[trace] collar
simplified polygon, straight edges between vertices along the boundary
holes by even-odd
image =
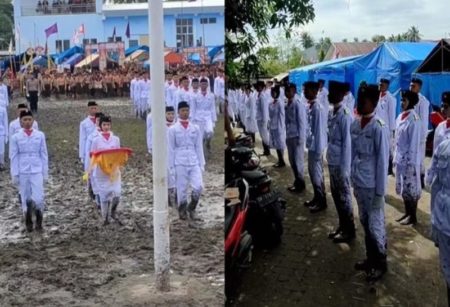
[[[446,122],[446,128],[449,129],[450,127],[450,119],[447,119]]]
[[[401,120],[403,120],[407,118],[410,113],[410,110],[406,110],[408,111],[404,111],[401,115]]]
[[[180,124],[186,129],[187,129],[189,124],[189,120],[179,120]]]
[[[33,130],[34,129],[24,129],[25,135],[26,133],[28,137],[29,136],[32,134]]]

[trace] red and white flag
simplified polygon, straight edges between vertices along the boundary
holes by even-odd
[[[84,24],[81,24],[79,27],[77,32],[79,33],[77,34],[85,34],[85,31]]]

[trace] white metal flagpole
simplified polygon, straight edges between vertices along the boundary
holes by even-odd
[[[149,25],[151,88],[151,113],[153,125],[152,130],[153,144],[159,144],[153,148],[153,215],[154,239],[154,260],[155,266],[156,288],[161,291],[170,291],[170,242],[169,231],[168,208],[167,171],[167,137],[165,119],[165,98],[164,81],[165,77],[164,66],[164,53],[163,44],[164,38],[160,33],[164,33],[163,28],[163,4],[162,0],[148,0],[149,4]]]

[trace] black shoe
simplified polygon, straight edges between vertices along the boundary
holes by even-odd
[[[27,204],[27,211],[25,217],[26,228],[28,232],[32,232],[33,230],[32,212],[33,210],[31,201],[27,201],[26,206]]]
[[[360,271],[364,271],[368,272],[370,269],[370,265],[367,259],[363,260],[362,260],[355,263],[354,268],[356,270]]]
[[[304,188],[300,188],[295,186],[291,186],[287,188],[288,191],[294,193],[301,193],[306,189]]]
[[[380,280],[386,272],[388,270],[385,268],[371,268],[367,274],[366,281],[369,282],[374,282]]]
[[[355,233],[350,233],[340,232],[342,233],[338,233],[333,239],[333,243],[349,243],[355,239]]]
[[[35,228],[37,231],[41,231],[43,229],[42,225],[43,219],[43,214],[41,210],[37,210],[35,211],[36,219],[36,224]]]
[[[315,199],[312,199],[312,200],[304,202],[304,206],[309,208],[314,207],[316,202]]]
[[[339,225],[336,229],[328,234],[328,238],[331,239],[332,239],[341,232],[341,228]]]
[[[423,174],[422,173],[420,178],[421,180],[421,186],[423,190],[425,187],[425,183],[424,178],[425,180],[425,175]]]
[[[400,222],[400,224],[405,226],[406,225],[414,225],[418,222],[417,221],[416,217],[411,216],[413,215],[408,215],[404,220]]]
[[[182,220],[186,220],[187,218],[187,203],[181,203],[179,206],[178,210],[179,214],[179,219]]]
[[[324,210],[326,210],[327,206],[325,202],[325,204],[316,203],[314,206],[310,207],[310,213],[316,213],[320,212]]]
[[[281,168],[286,166],[287,165],[283,162],[278,162],[272,166],[275,168]]]

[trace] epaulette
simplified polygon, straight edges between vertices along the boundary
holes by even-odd
[[[380,126],[385,126],[385,122],[381,119],[379,117],[376,121],[378,122]]]

